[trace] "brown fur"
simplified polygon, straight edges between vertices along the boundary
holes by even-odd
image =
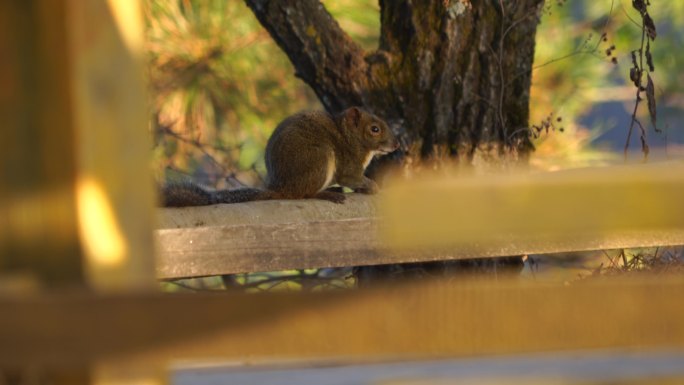
[[[188,206],[221,203],[233,203],[256,200],[277,199],[322,199],[341,204],[345,198],[344,194],[326,190],[331,184],[338,184],[363,193],[374,194],[378,189],[377,184],[363,175],[365,168],[373,155],[391,152],[398,148],[398,142],[386,123],[377,117],[356,107],[352,107],[335,116],[323,111],[302,112],[289,117],[278,125],[269,139],[265,154],[265,159],[268,176],[266,190],[248,189],[211,191],[192,184],[172,185],[166,187],[163,192],[165,206]]]

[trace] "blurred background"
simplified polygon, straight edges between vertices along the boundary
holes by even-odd
[[[145,9],[151,104],[150,124],[154,137],[154,170],[157,181],[193,178],[207,185],[219,188],[261,184],[265,175],[263,152],[268,137],[279,121],[296,111],[321,107],[313,92],[294,75],[294,68],[243,2],[215,0],[146,0]],[[547,170],[621,162],[636,93],[629,79],[631,52],[640,47],[641,31],[638,15],[627,0],[576,0],[571,2],[547,0],[538,32],[532,93],[530,124],[541,126],[545,120],[554,123],[535,138],[536,151],[531,161],[532,167]],[[640,105],[637,115],[646,127],[651,161],[682,156],[684,136],[679,117],[684,107],[683,76],[679,70],[683,61],[681,28],[684,2],[659,2],[649,9],[660,33],[651,49],[655,66],[654,80],[658,105],[658,134],[651,126],[645,102]],[[340,0],[323,2],[345,31],[367,50],[377,47],[379,32],[379,9],[376,0]],[[636,161],[643,159],[638,131],[632,136],[629,158]]]

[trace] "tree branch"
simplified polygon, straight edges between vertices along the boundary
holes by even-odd
[[[362,90],[366,88],[367,80],[366,74],[367,64],[364,58],[365,52],[342,29],[321,3],[317,0],[281,0],[277,1],[259,0],[245,0],[259,21],[268,31],[280,47],[288,56],[295,68],[297,76],[306,82],[316,93],[326,109],[330,112],[338,112],[351,105],[362,105]]]

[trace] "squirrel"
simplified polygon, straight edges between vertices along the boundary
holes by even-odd
[[[193,183],[171,184],[162,188],[163,205],[167,207],[193,206],[277,199],[320,199],[338,203],[345,202],[345,196],[342,192],[327,188],[334,184],[350,188],[359,193],[374,194],[378,191],[378,184],[364,175],[364,171],[375,155],[391,153],[399,148],[399,142],[386,123],[376,116],[357,107],[351,107],[336,115],[321,111],[300,112],[285,119],[276,128],[268,140],[265,152],[265,163],[267,171],[266,189],[244,188],[229,190],[210,190]]]

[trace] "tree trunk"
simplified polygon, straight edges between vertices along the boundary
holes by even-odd
[[[536,30],[544,0],[380,0],[381,34],[378,50],[365,52],[343,31],[318,0],[245,0],[249,7],[294,64],[296,75],[312,87],[327,110],[334,113],[352,105],[363,106],[385,119],[400,137],[404,150],[412,156],[428,159],[452,158],[470,164],[481,156],[487,161],[525,159],[533,147],[528,137],[529,95]]]
[[[381,35],[378,49],[367,53],[346,34],[318,0],[245,0],[258,19],[288,56],[296,69],[296,75],[311,86],[328,112],[336,113],[350,106],[362,106],[385,119],[399,137],[404,152],[394,157],[408,156],[417,160],[453,160],[466,165],[488,165],[524,161],[533,149],[529,136],[529,100],[536,31],[544,0],[380,0]],[[484,269],[495,274],[503,270],[520,271],[522,257],[509,257],[484,262],[476,260],[413,265],[368,266],[355,269],[360,286],[379,280],[446,273],[453,270],[480,271]]]

